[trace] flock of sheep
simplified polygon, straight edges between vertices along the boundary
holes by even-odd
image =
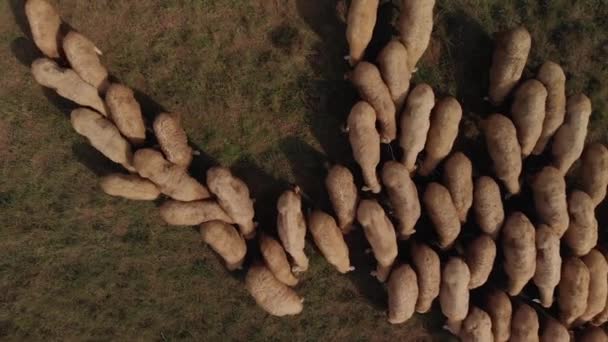
[[[150,124],[154,137],[146,134],[148,127],[132,90],[125,85],[111,83],[95,44],[78,32],[61,33],[62,21],[56,9],[45,0],[27,0],[25,8],[34,42],[46,57],[34,61],[31,70],[37,82],[81,106],[70,114],[75,131],[88,139],[91,145],[129,172],[104,176],[99,183],[106,194],[136,200],[155,200],[162,194],[168,198],[159,208],[162,219],[171,226],[200,226],[201,239],[223,258],[229,270],[240,269],[247,255],[246,239],[257,238],[264,261],[252,263],[245,278],[246,288],[261,308],[275,316],[300,314],[304,301],[293,288],[298,284],[298,274],[307,271],[309,262],[304,250],[307,231],[326,260],[342,274],[353,270],[344,236],[357,227],[362,227],[378,265],[374,277],[388,285],[388,322],[395,324],[406,322],[415,313],[428,313],[436,299],[447,320],[446,328],[465,341],[571,341],[570,330],[582,341],[608,341],[601,327],[608,319],[608,261],[598,249],[598,224],[593,211],[604,200],[608,183],[608,150],[599,143],[584,147],[591,110],[590,100],[583,94],[566,97],[565,74],[557,63],[545,62],[534,79],[520,81],[531,46],[531,35],[521,26],[498,35],[490,73],[489,101],[497,106],[512,98],[510,115],[492,114],[483,121],[482,130],[495,173],[474,178],[474,165],[464,153],[452,151],[462,115],[460,103],[453,97],[436,100],[432,87],[422,83],[410,89],[410,77],[428,45],[433,25],[434,0],[403,0],[399,25],[400,36],[384,46],[375,63],[364,60],[365,51],[372,38],[380,0],[351,0],[346,32],[353,69],[348,76],[360,95],[347,120],[348,135],[354,157],[360,167],[368,194],[361,197],[352,172],[340,164],[330,168],[325,183],[335,216],[315,209],[305,218],[299,188],[284,191],[277,202],[277,238],[256,231],[254,207],[247,185],[222,166],[208,169],[204,185],[187,173],[194,154],[177,114],[161,113]],[[548,150],[553,163],[530,178],[537,218],[535,223],[520,211],[505,212],[503,197],[519,194],[522,163],[530,154],[539,155]],[[413,238],[423,210],[430,219],[437,240],[425,243]],[[479,229],[479,235],[464,247],[456,248],[462,225],[473,218]],[[381,163],[380,146],[397,140],[403,154],[403,160]],[[581,189],[566,189],[565,175],[581,155]],[[421,199],[412,174],[427,176],[442,166],[442,181],[424,184]],[[521,299],[520,293],[530,281],[537,286],[540,305]],[[485,287],[483,304],[470,304],[470,290]],[[506,281],[504,285],[487,283],[496,264]],[[384,189],[392,209],[388,212],[374,197]],[[398,256],[398,239],[409,246],[410,256]],[[540,306],[558,313],[556,318],[536,314]]]

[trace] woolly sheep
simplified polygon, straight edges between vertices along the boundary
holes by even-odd
[[[587,302],[587,307],[585,313],[579,317],[580,321],[585,322],[590,321],[604,310],[608,296],[608,264],[603,254],[593,248],[588,254],[581,258],[587,267],[590,275],[589,292]]]
[[[539,321],[537,313],[533,308],[526,304],[520,303],[513,313],[513,316],[511,325],[510,342],[526,342],[539,341]]]
[[[423,176],[428,176],[444,158],[448,156],[452,149],[458,134],[459,126],[462,116],[462,109],[458,101],[452,97],[447,97],[437,102],[431,113],[430,122],[430,127],[427,136],[424,150],[425,156],[419,169],[418,173]]]
[[[582,342],[608,342],[608,336],[604,330],[604,329],[597,327],[589,327],[582,331],[576,340]]]
[[[203,241],[207,244],[218,254],[224,259],[227,269],[231,271],[242,268],[242,264],[246,255],[247,249],[245,241],[235,228],[235,227],[227,223],[220,221],[210,221],[202,224],[200,232]]]
[[[450,247],[456,239],[460,233],[461,227],[457,211],[453,203],[448,189],[441,185],[433,182],[428,185],[423,196],[423,202],[426,210],[436,230],[439,240],[439,244],[442,249],[446,249]]]
[[[476,180],[474,185],[473,208],[475,213],[476,221],[481,231],[489,235],[495,240],[498,236],[505,218],[505,214],[499,186],[492,177],[482,176]]]
[[[58,43],[60,40],[60,28],[62,21],[58,12],[47,0],[27,0],[25,4],[25,11],[30,27],[33,39],[36,45],[42,52],[45,56],[52,58],[60,58],[60,53]]]
[[[387,285],[388,291],[388,304],[389,302],[388,319],[389,323],[394,324],[404,323],[412,317],[414,313],[417,299],[418,299],[419,291],[416,272],[408,265],[401,265],[392,271]]]
[[[259,243],[262,256],[267,266],[275,277],[278,280],[286,285],[293,287],[298,284],[298,279],[293,274],[286,254],[282,246],[278,241],[266,234],[262,233],[259,237]]]
[[[596,326],[600,326],[608,321],[608,297],[607,300],[603,306],[603,307],[602,311],[598,314],[591,320],[591,324]],[[605,256],[606,257],[605,253],[601,253]]]
[[[497,178],[502,181],[509,193],[517,195],[520,191],[519,177],[522,170],[522,166],[521,149],[517,137],[516,128],[510,119],[500,114],[492,114],[482,124],[486,143],[489,154],[492,160],[495,173]]]
[[[526,64],[531,46],[531,37],[528,31],[523,27],[519,27],[498,34],[493,55],[489,78],[490,80],[489,98],[492,103],[499,106],[505,99],[520,79]]]
[[[401,13],[399,18],[398,27],[400,38],[407,50],[408,54],[408,62],[410,70],[414,71],[418,62],[428,47],[433,27],[433,11],[436,0],[402,0]]]
[[[356,217],[356,213],[358,202],[358,191],[354,182],[354,178],[349,169],[341,165],[334,165],[329,171],[325,181],[326,188],[341,230],[345,234],[351,231]]]
[[[465,260],[469,268],[471,277],[469,287],[469,289],[474,289],[484,285],[487,281],[492,271],[497,252],[494,240],[489,235],[481,235],[467,245],[466,249]]]
[[[444,165],[443,183],[449,191],[453,202],[457,210],[460,221],[462,223],[466,222],[468,214],[473,202],[473,173],[471,161],[461,152],[457,152],[448,158]]]
[[[400,124],[401,134],[400,132],[399,144],[403,151],[403,162],[410,172],[415,171],[416,161],[419,153],[423,150],[425,146],[430,125],[430,116],[435,100],[434,94],[432,88],[426,84],[419,84],[409,94],[401,117]]]
[[[381,282],[385,282],[398,253],[397,241],[394,226],[386,215],[382,207],[374,200],[364,200],[360,202],[357,212],[357,219],[363,228],[367,240],[371,246],[374,256],[378,263],[377,270],[371,274],[376,277]]]
[[[566,77],[560,65],[550,61],[547,61],[542,65],[537,74],[537,78],[545,87],[547,91],[547,97],[545,107],[546,114],[543,124],[541,135],[532,153],[532,154],[539,155],[544,151],[549,141],[562,124],[565,118],[566,102],[565,87]]]
[[[541,135],[543,128],[543,123],[546,115],[545,110],[545,106],[547,98],[547,91],[544,85],[536,80],[532,79],[525,82],[516,90],[513,103],[511,108],[512,120],[517,130],[518,139],[521,147],[521,151],[524,158],[530,155],[535,147]]]
[[[416,186],[412,180],[406,167],[398,162],[390,161],[384,164],[382,171],[382,182],[386,189],[392,205],[394,209],[394,214],[398,221],[398,234],[400,238],[407,239],[416,232],[414,228],[421,214],[421,207]]]
[[[603,144],[595,143],[588,146],[582,155],[581,174],[581,180],[582,190],[586,192],[592,199],[595,206],[597,206],[605,199],[608,185],[608,150]]]
[[[40,58],[33,62],[31,67],[33,76],[38,84],[54,90],[59,95],[82,106],[90,107],[107,117],[106,105],[99,95],[97,89],[84,81],[71,69],[66,69],[59,67],[57,63],[47,58]]]
[[[560,323],[556,320],[552,318],[547,318],[544,322],[544,327],[541,334],[540,338],[540,342],[570,342],[571,340],[568,330]]]
[[[568,98],[566,110],[566,119],[564,123],[558,130],[553,139],[552,151],[552,155],[554,159],[554,165],[559,169],[562,174],[566,174],[574,162],[579,159],[583,151],[587,132],[587,128],[592,110],[592,104],[588,97],[583,94],[578,94]]]
[[[382,190],[376,170],[380,160],[380,138],[375,125],[376,118],[374,110],[367,102],[359,101],[352,109],[349,115],[347,122],[349,133],[349,139],[354,158],[361,168],[361,169],[366,186],[362,189],[378,193]]]
[[[341,273],[346,273],[354,270],[350,263],[348,246],[347,246],[342,233],[338,227],[333,217],[319,210],[315,210],[309,215],[308,225],[316,245],[328,262],[332,265]]]
[[[261,308],[271,315],[280,317],[288,315],[295,315],[300,314],[303,309],[303,301],[294,290],[277,280],[269,269],[265,266],[257,264],[251,267],[248,272],[245,278],[245,285],[247,290]]]
[[[559,236],[555,234],[551,227],[541,224],[536,231],[535,239],[536,249],[536,268],[533,280],[539,291],[540,301],[543,307],[548,308],[552,306],[554,298],[554,292],[556,287],[559,283],[561,275],[561,266],[562,260],[560,254],[560,241]]]
[[[448,319],[447,323],[448,329],[457,335],[461,323],[467,316],[469,309],[469,290],[468,286],[470,282],[470,274],[469,269],[465,262],[460,258],[456,257],[450,257],[443,268],[441,276],[441,285],[439,297],[441,311]]]
[[[505,342],[509,340],[510,336],[512,312],[512,304],[510,298],[505,292],[498,290],[490,290],[485,297],[485,304],[484,308],[491,318],[492,324],[492,329],[494,340],[496,342]]]
[[[121,84],[111,84],[107,90],[105,98],[112,120],[123,135],[134,145],[139,145],[143,144],[146,138],[146,130],[140,106],[134,96],[133,90],[128,87]]]
[[[134,155],[134,165],[139,175],[150,180],[158,186],[162,193],[176,200],[187,202],[205,199],[211,197],[208,189],[193,178],[181,167],[175,165],[164,159],[162,153],[152,149],[139,149]]]
[[[420,243],[413,243],[410,250],[412,263],[417,275],[419,293],[416,305],[416,312],[421,313],[426,313],[430,311],[433,302],[439,295],[441,280],[441,269],[440,260],[438,254],[431,248],[428,245]]]
[[[160,191],[156,185],[148,180],[142,178],[137,175],[129,175],[116,173],[102,177],[99,184],[104,193],[113,196],[121,197],[132,200],[144,200],[151,201],[156,199],[160,196]]]
[[[484,311],[474,306],[471,307],[465,320],[463,321],[461,330],[459,336],[462,342],[493,342],[494,340],[492,330],[492,322],[490,316]]]
[[[509,295],[514,296],[519,294],[523,288],[534,275],[536,266],[535,230],[534,227],[527,217],[522,212],[513,212],[507,219],[502,231],[502,246],[504,258],[503,265],[504,270],[508,278],[508,291]]]
[[[63,49],[70,64],[74,70],[83,80],[96,88],[100,93],[104,93],[108,85],[108,71],[102,64],[99,58],[99,50],[86,36],[74,31],[70,31],[65,37],[63,41]]]
[[[564,242],[576,256],[582,256],[587,254],[591,249],[597,245],[598,239],[598,223],[595,217],[594,205],[592,199],[584,192],[576,190],[569,195],[568,202],[568,211],[570,215],[570,223],[563,237]]]
[[[190,164],[192,160],[192,149],[188,144],[188,139],[181,123],[181,120],[179,115],[171,113],[160,113],[155,119],[153,125],[154,132],[161,148],[167,159],[174,164],[187,168]]]
[[[564,260],[562,267],[560,283],[558,285],[558,296],[557,301],[559,308],[560,319],[565,326],[570,326],[575,320],[585,313],[587,306],[587,299],[589,294],[590,276],[589,270],[583,261],[575,257],[571,257]]]
[[[350,55],[349,59],[350,65],[356,65],[363,59],[365,51],[372,37],[377,18],[377,13],[379,4],[379,0],[352,0],[348,12],[346,28],[346,36],[350,49]]]
[[[95,111],[85,108],[79,108],[72,111],[70,116],[72,125],[75,131],[79,134],[87,138],[91,145],[105,156],[114,162],[122,165],[129,170],[133,170],[133,156],[130,144],[122,136],[114,124]]]
[[[243,181],[232,174],[229,169],[222,167],[212,167],[206,173],[207,184],[210,190],[217,198],[219,204],[239,227],[240,231],[246,239],[251,239],[255,234],[255,224],[253,220],[255,214],[253,201],[250,197],[249,189]]]
[[[350,76],[352,82],[362,99],[370,104],[375,111],[376,116],[379,123],[379,132],[382,143],[389,143],[395,139],[397,134],[396,115],[396,109],[388,87],[387,87],[382,78],[380,72],[376,66],[367,62],[361,62],[355,67]]]
[[[302,211],[301,196],[297,187],[295,190],[286,190],[279,198],[277,204],[278,215],[277,220],[277,226],[279,237],[286,251],[293,259],[295,266],[291,269],[295,273],[304,272],[308,269],[309,261],[304,252],[305,245],[306,223]]]
[[[192,226],[211,221],[221,221],[230,224],[234,224],[234,222],[216,201],[212,200],[197,201],[191,202],[183,202],[172,200],[163,203],[159,209],[161,218],[169,225],[182,226]]]
[[[403,44],[397,40],[392,40],[381,50],[377,58],[382,77],[388,87],[395,106],[396,110],[400,110],[403,106],[409,89],[411,74],[408,63],[408,52]]]
[[[551,227],[557,235],[561,238],[567,229],[569,224],[568,208],[566,192],[566,184],[563,175],[554,167],[549,166],[543,168],[534,178],[531,184],[534,200],[535,207],[539,218],[542,222]]]

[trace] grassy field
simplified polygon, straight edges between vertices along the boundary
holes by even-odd
[[[22,0],[7,0],[0,2],[0,340],[354,340],[443,340],[438,313],[416,317],[403,326],[389,326],[385,318],[386,292],[367,274],[374,263],[356,232],[351,241],[357,272],[339,277],[309,244],[311,267],[297,291],[306,298],[304,313],[296,318],[276,319],[259,310],[243,288],[242,274],[229,274],[208,247],[201,246],[196,230],[172,228],[161,223],[154,203],[139,203],[107,197],[97,188],[97,177],[116,169],[72,131],[68,118],[72,105],[43,90],[33,81],[28,66],[37,55],[24,25]],[[327,162],[352,163],[346,137],[339,130],[356,96],[343,76],[346,71],[344,27],[334,0],[158,0],[154,1],[100,0],[60,0],[56,2],[65,20],[96,42],[113,77],[136,89],[147,114],[163,108],[182,114],[191,141],[202,153],[191,170],[199,178],[210,164],[219,163],[230,166],[251,185],[262,229],[272,230],[276,197],[291,183],[298,183],[318,206],[327,207],[322,181]],[[459,149],[478,146],[478,121],[493,110],[482,99],[486,94],[493,32],[523,23],[532,33],[533,46],[526,76],[532,76],[545,58],[561,62],[568,75],[568,93],[587,92],[594,102],[590,140],[608,142],[608,3],[602,0],[438,0],[432,43],[414,80],[431,84],[439,95],[455,95],[466,109]],[[382,6],[380,23],[370,58],[389,37],[399,8],[389,2]]]

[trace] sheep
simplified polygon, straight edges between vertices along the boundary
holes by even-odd
[[[280,317],[288,315],[297,315],[301,313],[303,309],[303,299],[299,297],[295,291],[275,278],[270,270],[265,266],[256,263],[249,270],[245,278],[245,285],[247,290],[254,299],[257,304],[265,311],[271,315]]]
[[[398,324],[403,323],[410,319],[414,314],[415,308],[419,293],[416,273],[410,266],[405,264],[397,267],[392,271],[387,285],[388,293],[388,321],[392,324]]]
[[[592,199],[596,207],[605,199],[608,185],[608,150],[603,144],[595,143],[588,146],[583,153],[581,161],[581,182],[582,190],[586,192]]]
[[[462,118],[462,108],[457,100],[452,97],[446,97],[437,102],[432,111],[430,121],[430,127],[428,132],[424,149],[425,153],[425,157],[418,171],[421,176],[428,176],[444,158],[448,156],[452,149],[458,134],[460,122]]]
[[[505,342],[509,340],[511,328],[512,308],[512,304],[510,298],[505,292],[498,290],[490,290],[485,296],[485,304],[484,308],[491,318],[493,337],[495,342]]]
[[[587,128],[592,110],[592,105],[590,99],[582,93],[568,98],[566,110],[566,119],[563,125],[559,128],[554,137],[551,153],[553,157],[555,166],[559,169],[562,174],[566,174],[569,170],[574,162],[579,159],[583,151],[587,132]]]
[[[510,119],[500,114],[491,114],[482,124],[483,130],[488,151],[493,163],[494,170],[497,178],[502,181],[509,193],[517,195],[520,191],[519,177],[522,170],[521,148],[517,138],[516,128]]]
[[[83,80],[96,88],[100,93],[104,93],[109,84],[108,77],[108,72],[99,59],[99,50],[86,36],[74,31],[70,31],[65,37],[63,41],[63,49],[70,64],[73,69]]]
[[[72,126],[77,133],[87,138],[91,145],[105,156],[114,162],[122,165],[128,170],[133,171],[133,154],[130,144],[121,135],[117,128],[111,122],[95,111],[85,108],[79,108],[72,111],[70,115]]]
[[[468,244],[467,244],[465,256],[465,260],[469,268],[471,277],[469,287],[469,289],[474,289],[484,285],[487,281],[492,271],[497,252],[494,240],[489,235],[480,235],[480,236]]]
[[[205,222],[214,221],[221,221],[230,224],[235,224],[232,219],[216,201],[212,200],[208,200],[189,202],[185,202],[170,200],[163,203],[159,209],[161,218],[169,225],[180,226],[192,226],[201,224]]]
[[[566,192],[566,184],[563,175],[555,167],[547,166],[542,169],[534,178],[531,183],[531,187],[533,192],[534,203],[539,219],[544,223],[552,228],[557,235],[561,238],[568,228],[570,220],[568,214],[568,208]]]
[[[527,61],[531,46],[531,37],[528,31],[523,27],[518,27],[498,34],[492,60],[489,78],[490,82],[489,97],[490,101],[495,105],[501,105],[520,79]]]
[[[109,195],[114,196],[121,197],[132,200],[136,200],[151,201],[156,199],[160,196],[160,191],[156,185],[148,180],[142,178],[137,175],[130,174],[130,175],[116,173],[101,177],[99,185],[103,192]]]
[[[390,161],[384,164],[382,171],[382,182],[386,189],[393,208],[394,208],[394,214],[398,221],[398,234],[401,239],[407,239],[415,233],[415,226],[421,215],[421,207],[416,186],[410,177],[408,170],[403,164],[394,161]]]
[[[539,139],[532,153],[535,155],[539,155],[543,153],[549,141],[553,136],[564,121],[566,108],[566,98],[565,89],[566,77],[560,65],[550,61],[546,61],[539,70],[536,78],[544,85],[547,91],[547,97],[545,107],[545,116],[542,131]]]
[[[366,62],[361,62],[355,68],[350,75],[350,79],[357,90],[361,98],[372,106],[375,112],[379,127],[380,138],[382,143],[389,143],[395,139],[397,134],[396,115],[396,109],[388,87],[384,82],[378,68],[373,64]]]
[[[107,90],[105,97],[107,106],[111,115],[112,120],[123,135],[134,145],[141,145],[145,142],[146,136],[146,129],[142,115],[141,108],[134,96],[133,90],[124,85],[115,83],[110,85]]]
[[[376,23],[379,0],[352,0],[348,12],[346,28],[346,36],[350,50],[349,62],[351,66],[357,65],[359,61],[363,59],[365,51],[372,38],[373,33]]]
[[[544,327],[542,331],[540,338],[540,342],[570,342],[571,340],[570,335],[567,329],[560,323],[556,320],[552,318],[548,317],[544,322]]]
[[[535,231],[534,227],[528,218],[522,212],[514,212],[508,217],[502,230],[502,245],[504,257],[503,266],[505,272],[508,278],[508,291],[509,295],[514,296],[518,295],[535,273],[536,265]]]
[[[349,169],[341,165],[334,165],[329,171],[325,180],[325,184],[329,197],[331,203],[337,218],[341,231],[345,234],[349,233],[352,229],[354,224],[358,202],[358,193],[353,176]]]
[[[541,224],[536,231],[535,239],[536,249],[536,268],[533,280],[539,291],[540,298],[540,302],[543,307],[548,308],[552,306],[554,298],[554,292],[556,287],[559,283],[561,276],[561,268],[562,260],[560,254],[560,241],[559,236],[555,234],[551,227]]]
[[[238,226],[245,239],[250,239],[254,237],[256,225],[253,220],[255,215],[253,201],[250,197],[250,193],[248,187],[243,181],[232,174],[229,169],[222,167],[212,167],[207,171],[206,178],[209,189],[217,198],[219,204]]]
[[[441,276],[441,284],[439,298],[441,310],[443,314],[447,317],[447,323],[446,328],[455,334],[458,334],[462,322],[467,316],[469,309],[469,295],[470,272],[468,267],[462,259],[457,257],[450,257],[443,268]]]
[[[582,331],[577,338],[576,341],[585,342],[608,342],[608,336],[604,330],[604,329],[597,327],[589,327]]]
[[[449,191],[443,186],[434,182],[428,185],[423,196],[423,202],[426,210],[434,226],[439,239],[439,245],[441,249],[446,249],[452,246],[452,245],[460,233],[461,227],[457,211],[452,201]]]
[[[457,152],[448,158],[444,165],[443,183],[449,191],[454,204],[457,210],[459,219],[461,223],[466,223],[468,214],[473,202],[473,170],[471,161],[461,152]]]
[[[510,342],[526,342],[539,341],[539,321],[537,313],[533,308],[526,304],[520,303],[517,308],[513,313],[511,325]]]
[[[409,89],[411,74],[408,63],[408,52],[403,44],[397,40],[392,40],[381,50],[377,58],[382,77],[388,87],[396,109],[398,112],[403,106]]]
[[[161,113],[154,119],[153,126],[153,130],[161,148],[167,159],[174,164],[187,168],[191,164],[193,152],[192,149],[188,144],[188,139],[181,123],[180,115],[169,113]]]
[[[492,322],[490,316],[484,311],[474,306],[471,307],[467,316],[463,322],[459,336],[462,342],[493,342],[494,340],[492,330]]]
[[[439,295],[441,280],[441,268],[439,256],[435,251],[426,244],[418,243],[413,243],[410,250],[412,263],[417,275],[419,293],[416,305],[416,312],[421,313],[426,313],[430,311],[433,302]]]
[[[56,59],[60,57],[60,47],[57,42],[60,41],[60,29],[62,21],[58,12],[47,0],[27,0],[25,4],[25,12],[31,31],[33,40],[42,53],[48,57]]]
[[[371,274],[381,282],[385,282],[398,253],[397,241],[394,226],[386,215],[382,207],[374,200],[362,200],[359,205],[357,212],[357,220],[361,225],[375,257],[378,263],[377,270]]]
[[[584,314],[579,317],[579,321],[586,322],[590,321],[604,310],[608,296],[608,263],[602,253],[595,249],[592,249],[588,254],[581,258],[587,267],[590,275],[589,292],[587,302],[587,307]]]
[[[415,71],[418,62],[426,50],[429,44],[431,35],[433,28],[433,11],[436,0],[402,0],[401,13],[398,24],[398,29],[400,34],[400,38],[407,50],[408,54],[408,63],[410,71]]]
[[[367,102],[359,101],[352,109],[347,120],[347,124],[349,133],[349,140],[353,153],[354,159],[360,166],[366,186],[362,189],[365,191],[370,191],[374,193],[380,193],[381,187],[376,169],[380,161],[380,138],[375,125],[376,118],[374,110]]]
[[[569,195],[568,202],[568,211],[570,215],[570,223],[563,237],[563,241],[576,256],[582,256],[587,254],[591,249],[597,245],[598,239],[598,223],[595,217],[594,205],[592,199],[584,192],[576,190]]]
[[[37,83],[53,90],[59,95],[82,106],[90,107],[105,116],[107,116],[107,112],[104,101],[100,97],[96,88],[82,80],[78,74],[71,69],[66,69],[62,68],[55,62],[47,58],[41,58],[34,61],[31,67],[33,76]]]
[[[280,243],[269,235],[262,233],[259,237],[259,242],[261,253],[266,264],[276,278],[278,280],[284,284],[292,287],[298,284],[298,279],[293,274],[286,254]]]
[[[150,180],[158,186],[162,193],[176,200],[187,202],[210,198],[210,194],[207,188],[186,173],[184,169],[171,163],[164,159],[162,153],[152,149],[140,149],[134,153],[134,166],[139,175]]]
[[[494,239],[498,237],[501,228],[504,222],[505,216],[504,208],[501,196],[500,188],[493,178],[486,176],[482,176],[476,180],[474,185],[473,208],[477,223],[482,232],[486,233]]]
[[[522,154],[524,158],[530,155],[535,147],[542,133],[544,120],[546,115],[545,108],[547,97],[547,90],[543,84],[536,80],[532,79],[525,82],[516,90],[513,103],[511,108],[512,120],[516,127]]]
[[[589,270],[583,261],[575,257],[570,257],[565,259],[562,265],[561,275],[561,279],[558,285],[558,296],[557,301],[559,309],[559,316],[562,323],[568,327],[578,318],[585,313],[587,306],[587,302],[589,293],[590,277]]]
[[[607,297],[607,301],[604,303],[602,311],[595,316],[591,321],[591,324],[595,326],[599,326],[607,322],[608,320],[608,299]],[[605,253],[601,253],[605,256],[606,257]]]
[[[220,221],[210,221],[201,224],[200,231],[203,242],[207,244],[218,254],[224,259],[227,269],[231,271],[241,269],[247,252],[246,242],[233,225]]]
[[[333,217],[319,210],[314,210],[309,216],[308,225],[316,245],[328,262],[332,265],[341,273],[347,273],[354,270],[350,263],[348,246],[347,246],[342,233]]]
[[[416,162],[419,153],[424,149],[430,125],[430,116],[435,100],[434,94],[432,88],[426,84],[419,84],[409,94],[401,117],[400,124],[401,134],[398,142],[404,153],[402,161],[411,173],[415,170]]]
[[[299,273],[307,271],[310,262],[304,252],[305,245],[306,225],[305,219],[302,212],[302,207],[300,191],[297,187],[293,190],[286,190],[279,198],[277,204],[278,217],[277,218],[277,226],[279,237],[286,251],[293,259],[295,265],[292,269],[292,273]]]

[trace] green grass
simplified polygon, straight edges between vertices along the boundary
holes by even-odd
[[[115,169],[73,132],[66,115],[71,107],[55,97],[48,97],[34,82],[27,66],[35,54],[13,13],[22,1],[12,0],[0,2],[0,260],[0,338],[4,340],[249,340],[426,340],[446,338],[439,331],[438,315],[417,316],[404,326],[390,326],[385,319],[385,292],[366,274],[374,263],[368,256],[357,259],[358,271],[348,276],[337,275],[309,244],[311,267],[297,291],[306,298],[305,311],[299,317],[279,319],[270,317],[257,308],[242,286],[242,274],[229,274],[209,248],[202,246],[194,229],[169,228],[161,223],[153,203],[138,203],[106,197],[97,187],[98,176]],[[349,147],[339,128],[357,96],[342,76],[348,70],[341,57],[346,53],[343,24],[335,16],[335,1],[315,0],[280,1],[200,0],[130,1],[92,1],[60,0],[59,7],[65,20],[95,41],[104,54],[104,61],[116,78],[138,90],[146,110],[160,106],[182,114],[191,142],[214,161],[233,167],[252,187],[263,229],[272,230],[273,202],[287,183],[297,183],[321,206],[327,205],[322,186],[323,165],[330,160],[351,163]],[[531,76],[546,58],[562,63],[568,75],[568,93],[587,92],[595,103],[589,139],[608,142],[608,6],[605,1],[438,0],[432,50],[424,59],[414,81],[431,83],[439,95],[456,95],[466,108],[462,134],[474,143],[478,137],[477,122],[491,109],[481,100],[487,91],[487,74],[492,48],[491,36],[495,31],[520,24],[530,28],[534,43],[525,77]],[[383,24],[395,19],[398,9],[386,5]],[[202,176],[206,162],[195,163],[194,175]],[[366,247],[356,241],[352,247],[359,253]]]

